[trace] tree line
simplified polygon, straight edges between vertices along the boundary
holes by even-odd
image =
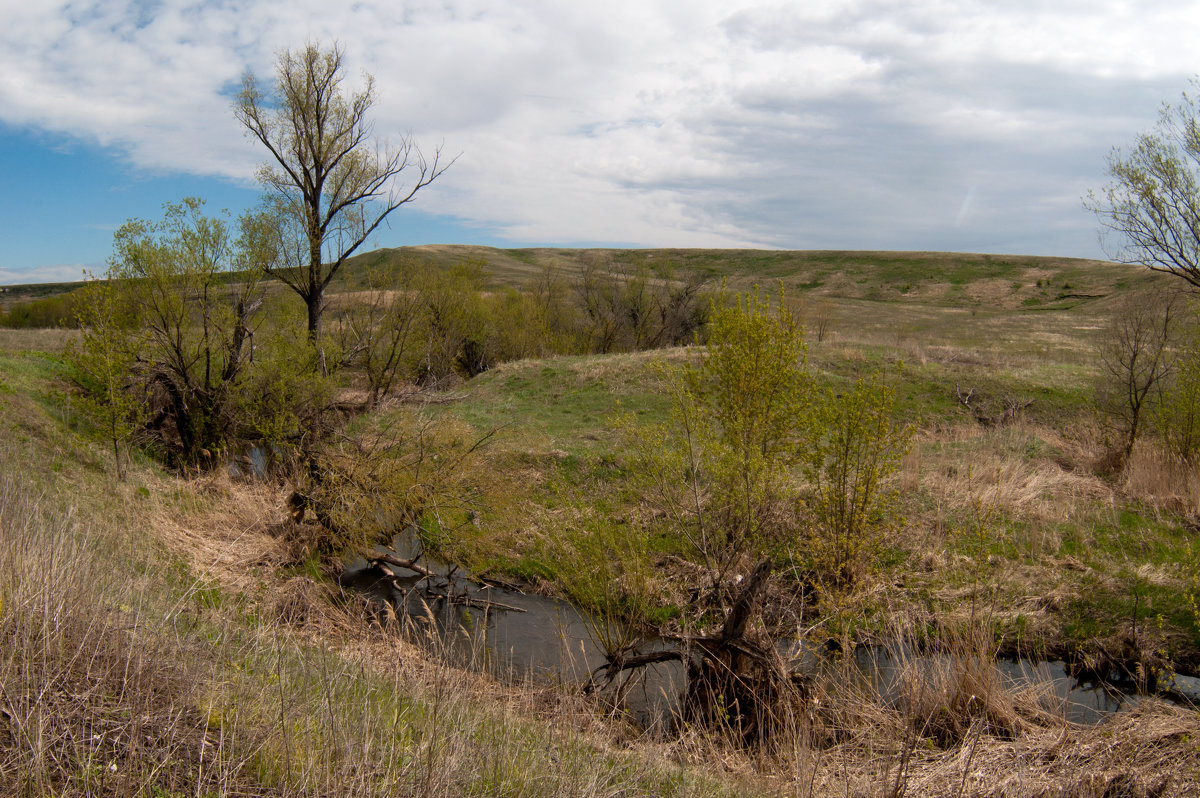
[[[73,300],[83,335],[72,356],[80,382],[115,447],[133,436],[177,465],[215,464],[218,452],[254,442],[274,446],[309,444],[336,423],[339,412],[372,410],[389,397],[446,386],[449,381],[473,377],[507,360],[565,354],[609,353],[687,344],[703,333],[712,294],[698,277],[675,273],[670,266],[622,268],[600,263],[567,274],[547,268],[519,286],[494,287],[483,263],[467,260],[442,268],[382,254],[355,267],[356,289],[325,295],[320,338],[308,335],[307,320],[271,280],[261,253],[270,251],[272,218],[256,211],[234,221],[223,215],[208,216],[200,199],[169,204],[161,221],[131,220],[117,231],[107,278],[89,282]]]

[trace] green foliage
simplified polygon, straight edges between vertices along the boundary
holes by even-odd
[[[713,309],[705,356],[700,365],[684,372],[687,397],[678,404],[680,412],[693,415],[704,440],[718,525],[726,542],[737,551],[749,543],[761,544],[773,531],[771,527],[789,483],[789,467],[795,464],[808,442],[812,420],[813,381],[807,367],[803,332],[786,308],[773,308],[766,297],[757,292],[738,298],[734,305]]]
[[[77,290],[68,293],[36,298],[17,303],[6,312],[0,312],[0,327],[19,328],[40,328],[78,326],[79,306],[83,298]]]
[[[235,238],[224,218],[204,216],[202,200],[190,198],[166,205],[162,221],[130,220],[115,233],[109,278],[123,293],[123,301],[137,309],[141,323],[131,341],[138,358],[134,371],[142,386],[160,396],[164,415],[172,421],[173,441],[183,462],[197,462],[206,450],[221,447],[230,426],[231,391],[249,360],[256,313],[261,304],[259,284],[263,264],[270,255],[260,234],[263,224],[256,216],[243,217],[240,238]]]
[[[240,426],[252,429],[269,448],[276,451],[303,449],[313,444],[323,426],[322,415],[334,401],[338,385],[336,378],[321,376],[316,349],[310,337],[299,334],[303,320],[293,313],[280,309],[269,329],[259,329],[254,360],[243,371],[232,388],[230,411]]]
[[[804,503],[809,526],[808,551],[820,579],[841,587],[855,581],[889,529],[898,501],[898,492],[889,486],[889,479],[898,469],[901,459],[910,447],[912,427],[896,420],[894,388],[884,383],[878,374],[868,379],[859,379],[852,389],[837,394],[830,389],[816,406],[816,428],[820,431],[811,442],[805,469],[813,490]]]
[[[1197,235],[1198,209],[1200,192],[1200,97],[1185,92],[1177,105],[1164,104],[1155,131],[1138,135],[1133,147],[1125,150],[1114,148],[1109,160],[1110,183],[1097,194],[1090,192],[1084,206],[1095,213],[1103,226],[1115,235],[1108,253],[1114,260],[1140,264],[1200,287],[1200,239]]]
[[[82,402],[84,408],[95,420],[112,444],[116,474],[121,478],[120,447],[141,425],[147,414],[145,396],[131,386],[136,351],[133,346],[131,327],[132,310],[110,280],[92,280],[77,293],[78,323],[83,332],[79,345],[68,350],[68,358],[74,369],[75,379],[83,389]]]
[[[1185,575],[1187,579],[1186,600],[1191,616],[1196,637],[1200,638],[1200,545],[1193,541],[1189,544],[1188,557],[1186,563],[1186,571]]]
[[[335,321],[334,340],[341,351],[340,358],[342,364],[359,370],[366,380],[369,407],[375,407],[400,378],[411,376],[416,372],[426,320],[423,310],[423,297],[417,286],[425,273],[405,262],[395,262],[385,265],[376,264],[367,268],[365,297],[360,301],[353,301]]]
[[[1163,391],[1157,414],[1157,424],[1159,432],[1169,452],[1180,461],[1188,465],[1196,465],[1200,456],[1200,329],[1194,326],[1183,339],[1175,363],[1175,373]]]
[[[424,354],[418,367],[423,380],[436,381],[457,373],[474,376],[488,369],[493,361],[489,344],[494,332],[483,294],[486,276],[482,264],[476,261],[465,261],[457,264],[447,272],[427,272],[418,288],[423,299],[426,322],[426,341]]]
[[[714,595],[721,597],[724,577],[746,555],[757,555],[772,543],[794,534],[795,482],[792,471],[807,444],[811,426],[812,377],[807,368],[803,332],[785,307],[776,307],[758,290],[723,306],[714,305],[703,360],[666,375],[665,383],[673,401],[670,426],[633,431],[641,439],[642,467],[674,533],[685,537],[705,564]]]
[[[673,532],[685,538],[705,563],[714,595],[721,596],[724,577],[747,557],[801,555],[821,583],[846,587],[859,576],[893,520],[899,497],[888,485],[911,441],[911,427],[896,420],[896,392],[877,375],[841,392],[818,389],[809,368],[803,332],[783,301],[775,304],[757,290],[712,311],[703,360],[668,375],[665,383],[673,401],[671,425],[635,430],[642,452],[642,468]]]
[[[641,629],[648,625],[655,608],[651,592],[653,573],[650,545],[644,530],[616,523],[606,518],[590,517],[575,523],[564,524],[549,544],[547,559],[553,563],[557,580],[573,601],[584,610],[584,620],[593,639],[611,661],[633,649],[641,639]]]
[[[368,554],[375,545],[390,543],[392,536],[411,525],[422,531],[421,539],[445,556],[452,554],[453,532],[472,521],[479,507],[479,497],[487,492],[489,473],[473,464],[488,436],[476,437],[462,425],[418,413],[403,413],[388,417],[374,429],[352,437],[347,435],[314,448],[310,456],[308,484],[303,488],[320,521],[329,532],[328,547],[334,551],[355,550]]]
[[[531,348],[521,356],[543,356],[581,352],[581,345],[578,340],[579,311],[577,306],[570,302],[571,289],[566,279],[547,264],[534,278],[524,284],[521,294],[525,300],[523,310],[525,323],[521,326],[529,331]]]

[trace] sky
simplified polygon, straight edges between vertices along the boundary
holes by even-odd
[[[410,136],[427,156],[439,149],[454,165],[395,214],[370,245],[469,243],[506,247],[573,246],[929,250],[1104,257],[1095,217],[1082,208],[1082,196],[1105,185],[1108,154],[1153,127],[1163,102],[1175,102],[1199,70],[1200,1],[995,0],[416,0],[0,0],[0,284],[79,279],[84,270],[103,273],[115,229],[128,218],[160,218],[163,203],[195,195],[236,214],[256,203],[254,174],[268,154],[240,128],[231,107],[247,70],[269,87],[279,51],[338,41],[349,66],[346,89],[359,89],[364,72],[375,77],[374,134],[384,148]]]

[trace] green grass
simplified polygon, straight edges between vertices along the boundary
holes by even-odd
[[[104,466],[103,447],[85,431],[69,431],[55,402],[65,367],[54,357],[5,354],[0,365],[0,534],[6,543],[0,554],[0,663],[6,730],[38,729],[37,737],[0,735],[0,792],[17,794],[276,795],[514,794],[536,796],[636,794],[684,796],[759,794],[765,789],[669,761],[651,749],[628,751],[570,719],[590,711],[567,696],[560,710],[551,691],[533,700],[460,671],[444,668],[348,607],[339,610],[322,575],[306,568],[307,561],[265,561],[246,568],[233,586],[211,572],[212,554],[189,557],[171,529],[201,536],[234,526],[242,533],[217,546],[218,559],[247,535],[262,535],[265,505],[250,523],[228,520],[239,499],[219,479],[181,480],[142,463],[130,470],[129,482],[117,482]],[[316,590],[290,622],[280,620],[276,591],[305,583]],[[135,735],[132,749],[119,747],[127,728]],[[340,619],[326,629],[321,618]]]
[[[641,353],[610,356],[572,356],[504,364],[472,380],[463,392],[465,398],[448,406],[448,411],[480,430],[498,429],[498,446],[526,449],[538,453],[560,451],[572,455],[602,452],[613,448],[617,435],[613,426],[619,414],[631,414],[645,421],[665,419],[669,403],[657,387],[665,364],[681,357],[680,353]]]
[[[810,362],[825,383],[837,387],[878,371],[895,381],[902,411],[919,428],[914,448],[901,473],[903,526],[880,549],[865,598],[813,635],[848,630],[869,639],[905,620],[931,640],[965,612],[976,584],[995,608],[1000,635],[1019,635],[1024,645],[1055,650],[1121,634],[1134,618],[1158,632],[1172,653],[1196,660],[1200,636],[1186,602],[1181,562],[1191,539],[1186,508],[1133,492],[1091,470],[1099,445],[1090,420],[1095,332],[1118,293],[1156,278],[1117,265],[1061,259],[921,253],[505,250],[431,246],[404,252],[443,267],[469,255],[487,261],[495,285],[518,284],[548,267],[569,272],[588,259],[624,266],[693,268],[737,286],[782,280],[804,313],[815,314],[823,301],[833,317],[826,341],[810,340]],[[83,583],[78,608],[139,608],[139,623],[164,661],[178,661],[201,690],[178,698],[188,713],[204,713],[206,733],[246,754],[234,770],[247,784],[288,794],[354,794],[365,787],[352,779],[350,765],[378,767],[384,774],[372,788],[403,793],[558,795],[614,793],[716,795],[770,789],[672,762],[654,751],[625,753],[616,745],[562,723],[576,705],[546,714],[484,696],[475,682],[437,668],[407,649],[381,665],[358,646],[382,645],[365,624],[347,639],[322,637],[319,629],[279,622],[273,591],[285,584],[322,584],[318,560],[310,554],[277,564],[247,558],[237,584],[229,584],[183,556],[158,523],[174,518],[182,531],[229,529],[228,506],[237,498],[206,482],[181,480],[140,457],[128,485],[111,479],[106,450],[67,404],[61,331],[0,331],[0,465],[49,505],[71,509],[84,535],[79,572],[100,569],[104,579]],[[565,579],[553,545],[565,526],[619,536],[646,518],[645,489],[630,468],[640,443],[636,425],[667,422],[670,404],[660,387],[664,370],[697,354],[683,349],[641,354],[565,357],[507,363],[464,383],[421,412],[448,420],[476,436],[497,431],[473,468],[494,475],[476,522],[444,533],[443,550],[477,573],[506,574],[553,591]],[[959,399],[974,388],[973,404],[986,410],[1032,399],[1014,425],[987,429]],[[658,584],[661,591],[642,612],[650,623],[680,624],[680,584]],[[656,561],[669,564],[695,555],[659,525],[644,542]],[[971,538],[973,495],[987,496],[993,516],[981,543]],[[357,420],[351,432],[379,428],[408,407]],[[0,591],[10,608],[16,582],[9,576]],[[352,289],[357,274],[352,264],[339,285]],[[264,503],[255,511],[273,519],[279,508]],[[261,517],[243,527],[262,531]],[[94,616],[78,615],[85,630]]]

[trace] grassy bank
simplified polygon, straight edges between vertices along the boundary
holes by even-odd
[[[903,616],[911,627],[948,629],[976,599],[995,607],[1005,647],[1060,658],[1123,645],[1122,636],[1137,628],[1145,644],[1171,659],[1183,672],[1196,673],[1200,636],[1187,593],[1197,504],[1195,476],[1181,472],[1149,443],[1138,451],[1128,472],[1116,479],[1096,472],[1106,449],[1089,410],[1093,372],[1087,365],[939,344],[935,356],[912,357],[874,340],[836,336],[810,350],[826,379],[836,385],[876,368],[898,368],[897,392],[919,431],[901,470],[903,534],[882,550],[855,632],[867,640]],[[664,422],[668,407],[659,386],[665,368],[697,355],[675,350],[661,353],[553,359],[506,364],[464,386],[459,399],[437,409],[479,429],[497,429],[490,467],[520,475],[526,489],[520,501],[509,502],[481,529],[469,529],[448,551],[479,571],[559,581],[545,538],[565,514],[599,511],[615,523],[633,523],[649,511],[630,468],[639,443],[613,423],[619,413],[632,411],[637,423]],[[983,534],[969,533],[982,506],[989,517]],[[986,424],[1014,405],[1022,409],[1010,422]],[[665,588],[658,599],[666,613],[678,597]],[[676,551],[664,548],[660,568],[671,569]],[[960,399],[973,390],[970,408]]]
[[[616,790],[648,795],[726,795],[758,790],[736,776],[716,777],[680,763],[649,744],[623,745],[628,731],[606,725],[578,698],[541,687],[521,689],[438,664],[437,654],[404,642],[394,623],[310,572],[306,553],[286,539],[278,487],[232,483],[221,477],[181,480],[144,461],[120,484],[107,473],[104,452],[61,404],[61,366],[51,357],[27,354],[0,359],[0,625],[0,791],[14,795],[611,795]]]

